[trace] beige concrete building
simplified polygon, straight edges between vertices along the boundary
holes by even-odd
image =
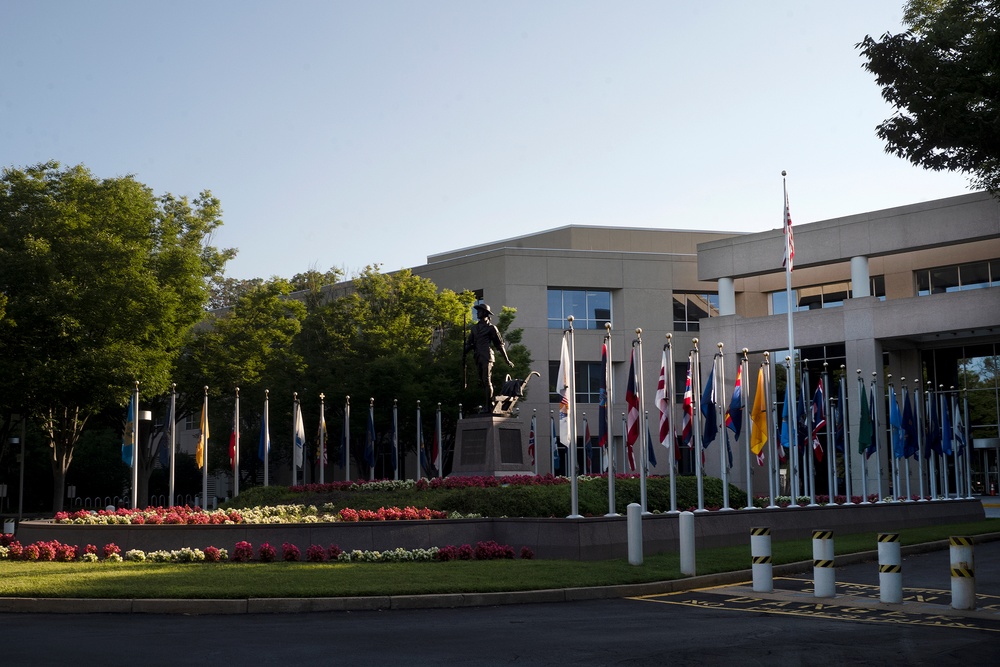
[[[731,393],[739,349],[749,348],[751,377],[744,379],[744,387],[752,385],[765,350],[780,362],[787,354],[788,336],[782,229],[752,234],[570,226],[434,255],[412,271],[444,288],[473,291],[496,311],[505,305],[517,308],[517,321],[539,372],[552,390],[567,315],[574,315],[578,413],[587,417],[596,440],[600,355],[606,321],[611,323],[611,356],[614,372],[613,415],[624,414],[628,358],[639,327],[643,344],[644,407],[650,414],[650,432],[656,434],[656,408],[653,401],[666,334],[671,334],[675,373],[675,407],[680,401],[688,355],[695,337],[700,338],[702,378],[706,378],[717,343],[723,343],[727,396]],[[1000,483],[996,477],[1000,368],[1000,273],[1000,204],[984,192],[795,226],[795,269],[792,274],[795,346],[810,371],[810,393],[825,369],[829,374],[827,394],[835,397],[838,378],[846,372],[849,402],[855,399],[858,368],[869,385],[875,372],[876,395],[884,397],[890,380],[898,393],[904,384],[913,397],[930,387],[967,390],[978,484]],[[522,416],[537,414],[539,421],[539,473],[550,472],[548,417],[558,407],[553,397],[533,384],[520,406]],[[730,481],[744,488],[748,477],[741,446],[736,446]],[[754,492],[768,493],[768,479],[751,465]],[[707,452],[707,474],[719,475],[719,447]],[[827,492],[825,464],[817,469],[817,492]],[[880,482],[871,463],[865,482],[872,493]],[[853,494],[860,494],[861,466],[852,467]],[[620,457],[622,425],[620,417],[612,425]],[[666,474],[664,450],[657,450],[658,464],[652,472]],[[916,463],[911,463],[911,493],[917,493]],[[849,433],[856,433],[858,413],[849,414]],[[892,475],[884,469],[881,482],[887,494]],[[692,457],[688,453],[681,470],[690,471]]]
[[[611,324],[610,356],[613,369],[613,432],[620,458],[628,363],[637,329],[641,328],[645,406],[650,415],[650,432],[657,433],[657,411],[653,402],[666,335],[670,333],[682,392],[687,355],[703,321],[717,314],[718,302],[715,282],[697,279],[697,244],[733,238],[733,233],[570,226],[429,256],[427,264],[413,268],[414,273],[431,280],[441,288],[473,291],[495,311],[505,305],[518,309],[515,326],[524,329],[523,343],[532,351],[533,369],[541,372],[542,383],[529,384],[527,398],[519,403],[521,417],[538,416],[538,470],[542,474],[552,471],[549,418],[559,404],[545,389],[553,390],[567,316],[573,315],[577,385],[578,441],[582,461],[583,419],[585,415],[595,444],[598,433],[598,411],[602,345],[606,332],[605,322]],[[667,474],[665,452],[656,449],[658,463],[653,472]],[[558,471],[567,472],[565,450]],[[519,378],[527,375],[527,369],[517,369]]]

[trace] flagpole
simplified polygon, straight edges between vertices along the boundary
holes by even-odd
[[[824,409],[824,415],[826,419],[826,445],[827,465],[828,487],[828,503],[833,503],[837,492],[835,476],[836,450],[834,442],[835,436],[831,436],[832,430],[833,416],[830,411],[830,397],[829,392],[832,388],[829,375],[828,362],[823,362],[824,369],[822,378],[824,389],[823,393]]]
[[[907,448],[909,440],[909,431],[906,431],[907,424],[903,421],[904,433],[904,449],[902,461],[900,461],[900,465],[905,467],[906,480],[905,481],[906,495],[903,502],[908,502],[912,501],[911,479],[911,473],[909,459],[907,452]],[[901,377],[902,400],[904,404],[902,414],[905,418],[906,413],[906,409],[909,405],[909,394],[906,382],[905,377]],[[902,478],[902,469],[899,476]]]
[[[900,426],[895,429],[895,439],[892,436],[894,430],[892,422],[892,409],[894,404],[900,415],[899,407],[894,386],[892,382],[892,374],[887,374],[887,380],[889,381],[888,394],[889,405],[888,412],[888,418],[890,426],[890,440],[889,444],[890,456],[890,472],[889,476],[891,489],[890,500],[894,502],[899,499],[901,483],[897,451],[897,445],[902,446],[901,437],[901,416],[900,418]]]
[[[850,438],[850,429],[849,406],[847,399],[846,380],[846,365],[842,364],[841,367],[842,373],[838,384],[839,388],[838,399],[840,409],[842,426],[844,431],[844,452],[845,484],[846,500],[845,505],[853,505],[851,460],[853,449]]]
[[[667,342],[664,346],[665,364],[665,393],[668,411],[668,431],[667,436],[670,442],[669,451],[670,507],[669,514],[678,514],[676,498],[676,466],[678,450],[678,443],[675,435],[673,406],[675,401],[675,383],[673,363],[672,340],[672,333],[666,333]]]
[[[607,474],[608,496],[608,512],[606,516],[617,516],[615,501],[615,489],[616,471],[613,432],[613,417],[612,413],[613,407],[613,378],[611,350],[611,330],[612,326],[610,322],[605,322],[606,333],[604,339],[606,352],[605,383],[606,387],[605,406],[605,418],[607,430],[605,446],[605,453],[608,459]]]
[[[926,445],[924,430],[924,404],[919,381],[917,381],[914,393],[914,404],[916,415],[917,424],[918,468],[918,483],[919,495],[918,502],[926,502],[927,498],[925,493],[924,456],[924,448]]]
[[[640,449],[640,501],[642,514],[648,514],[647,491],[648,444],[648,429],[644,404],[644,382],[641,328],[635,328],[636,342],[638,348],[637,375],[636,379],[639,408],[640,431],[639,435]]]
[[[934,427],[933,415],[937,413],[937,407],[934,400],[934,384],[929,379],[927,382],[927,394],[924,398],[927,417],[927,435],[933,443],[934,437],[930,430]],[[931,492],[931,500],[937,500],[937,459],[936,452],[930,451],[927,461],[927,478],[930,482]]]
[[[587,446],[589,441],[587,435],[589,432],[589,424],[585,411],[580,413],[583,424],[583,457],[582,474],[586,476],[590,475],[590,457],[587,453]]]
[[[728,451],[729,447],[728,440],[729,436],[725,421],[725,413],[727,405],[725,393],[725,384],[723,346],[723,342],[717,342],[718,351],[715,355],[713,361],[716,371],[713,375],[713,393],[715,397],[715,409],[717,414],[716,419],[722,431],[719,448],[720,454],[720,477],[722,481],[723,499],[723,505],[722,510],[731,510],[729,492]]]
[[[949,404],[952,416],[951,425],[953,431],[952,444],[955,478],[955,499],[960,499],[962,496],[962,486],[961,479],[965,476],[960,472],[959,449],[959,442],[954,436],[955,427],[957,412],[957,393],[955,387],[951,385],[950,389]]]
[[[862,505],[870,503],[867,488],[867,475],[868,469],[867,458],[868,460],[867,450],[861,451],[861,443],[860,439],[862,432],[859,420],[859,445],[858,450],[861,457],[862,471],[861,477],[862,483]],[[862,369],[857,369],[857,377],[859,396],[859,404],[864,405],[867,403],[865,396],[866,390],[864,386],[864,381],[861,375]],[[863,410],[859,416],[859,419],[864,416]]]
[[[435,429],[435,434],[437,446],[437,452],[435,458],[435,464],[437,468],[439,478],[443,479],[443,449],[442,426],[442,419],[441,404],[439,401],[436,408]]]
[[[319,484],[325,484],[325,470],[327,459],[326,447],[327,433],[325,419],[325,394],[321,392],[319,395],[320,401],[320,420],[319,465],[320,475]]]
[[[881,461],[880,430],[878,418],[879,413],[877,404],[874,398],[876,394],[877,386],[877,371],[872,371],[871,389],[869,393],[871,397],[870,406],[872,418],[873,430],[872,437],[875,445],[876,465],[878,488],[878,503],[885,503],[883,491]]]
[[[398,441],[398,406],[397,399],[394,398],[392,412],[392,441],[391,445],[393,449],[393,455],[392,459],[394,471],[394,481],[399,481],[399,470],[401,466],[401,458],[399,454]]]
[[[962,445],[964,453],[965,463],[967,499],[972,499],[971,468],[972,444],[969,438],[968,427],[969,422],[967,389],[963,389],[962,406],[963,421],[961,431],[963,441]]]
[[[264,485],[266,488],[269,484],[269,453],[270,449],[269,426],[269,390],[265,390],[265,396],[262,427],[264,440]]]
[[[416,472],[415,481],[419,482],[422,477],[422,468],[421,457],[427,458],[423,446],[422,433],[421,401],[417,400],[416,411],[416,424],[417,428],[416,439]]]
[[[745,508],[749,510],[755,509],[753,502],[751,472],[751,440],[752,420],[753,416],[747,408],[747,390],[741,386],[741,392],[740,401],[744,424],[744,432],[746,483],[747,504]],[[740,361],[741,371],[741,377],[746,378],[747,386],[749,388],[749,372],[748,349],[745,346],[742,350],[743,357]]]
[[[809,506],[817,507],[815,489],[816,482],[815,459],[812,442],[814,434],[815,423],[813,419],[812,411],[809,407],[805,407],[806,431],[805,435],[806,443],[804,455],[806,459],[806,473],[808,477],[807,484],[809,495]],[[801,363],[801,378],[803,385],[803,404],[809,399],[810,381],[808,367],[808,360],[803,359]]]
[[[176,384],[172,383],[171,388],[170,411],[169,416],[170,422],[169,426],[170,432],[170,452],[169,475],[169,493],[168,506],[172,506],[176,504],[175,495],[175,476],[176,432]]]
[[[537,409],[533,409],[530,426],[530,431],[532,440],[529,444],[532,446],[533,471],[535,476],[538,477],[538,450],[537,413]]]
[[[556,429],[554,415],[554,411],[550,409],[550,460],[552,467],[552,475],[555,476],[557,472],[558,464],[557,466],[558,448],[556,433]]]
[[[350,395],[345,395],[345,412],[343,438],[343,446],[344,450],[343,455],[345,463],[345,481],[350,482],[350,468],[351,462],[350,439]],[[418,402],[418,418],[419,416],[419,400]]]
[[[950,488],[948,474],[948,453],[944,451],[942,445],[942,469],[941,471],[944,499],[950,499]],[[944,441],[944,415],[947,408],[946,397],[943,383],[939,387],[940,412],[941,416],[939,421],[942,431],[942,444]]]
[[[772,400],[772,388],[771,375],[773,370],[771,366],[769,351],[765,351],[763,364],[764,370],[764,399],[766,408],[767,440],[770,445],[769,450],[768,470],[769,492],[769,502],[768,509],[778,508],[776,497],[778,489],[777,484],[778,457],[777,453],[780,442],[775,443],[775,428],[777,421],[772,412],[772,406],[776,406],[776,402]]]
[[[795,352],[793,318],[793,303],[791,277],[794,259],[794,247],[787,191],[786,171],[782,170],[784,201],[783,225],[785,245],[785,255],[784,259],[786,283],[787,323],[788,350],[790,355],[789,374],[789,426],[790,441],[789,452],[790,478],[793,490],[791,500],[790,507],[797,507],[798,477],[798,466],[796,462],[798,446],[797,439],[797,401],[795,381]],[[794,449],[791,444],[793,438],[796,442]]]
[[[623,469],[624,471],[625,462],[627,459],[627,446],[626,442],[627,436],[627,417],[626,412],[622,412],[621,418],[623,438],[622,439],[622,461]]]
[[[135,380],[133,414],[131,415],[133,431],[132,444],[133,448],[132,455],[132,470],[131,507],[134,511],[138,506],[138,473],[139,451],[139,430],[138,426],[139,420],[139,381]]]
[[[786,410],[789,439],[789,450],[788,454],[790,490],[791,501],[789,507],[798,507],[799,489],[799,468],[797,464],[798,452],[798,432],[796,406],[796,387],[797,381],[793,356],[786,356],[785,360],[786,366],[786,384],[787,390],[786,395],[789,404]]]
[[[374,398],[370,396],[369,411],[369,423],[372,427],[367,436],[370,441],[371,453],[371,459],[369,467],[369,481],[374,481],[375,477],[376,452],[375,450],[376,442],[374,428]],[[440,402],[438,405],[438,414],[440,420]]]
[[[202,492],[202,505],[205,510],[210,508],[207,497],[208,491],[208,454],[209,436],[207,427],[208,423],[208,386],[204,386],[203,413],[201,426],[203,443]]]
[[[692,371],[692,441],[694,445],[694,451],[696,471],[697,493],[698,504],[696,509],[697,513],[707,511],[704,506],[704,492],[702,464],[702,458],[703,448],[701,440],[701,423],[700,400],[701,391],[700,374],[700,358],[698,346],[698,338],[693,338],[692,343],[694,347],[689,356],[689,361]]]
[[[567,317],[569,338],[569,364],[568,372],[569,386],[567,390],[569,403],[568,429],[569,429],[568,458],[570,470],[571,486],[571,514],[566,518],[582,518],[579,511],[576,447],[576,412],[575,349],[575,338],[573,324],[575,318],[571,315]]]
[[[235,438],[234,461],[233,465],[234,471],[234,497],[239,496],[239,455],[240,451],[239,412],[240,403],[239,392],[239,387],[235,387],[235,411],[234,418]]]

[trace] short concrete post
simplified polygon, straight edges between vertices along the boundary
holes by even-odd
[[[751,543],[753,592],[773,592],[773,574],[770,529],[766,527],[751,528]]]
[[[950,541],[951,581],[952,601],[951,607],[960,610],[974,610],[976,601],[974,569],[974,555],[972,537],[951,536]]]
[[[878,556],[879,568],[880,602],[885,603],[898,604],[903,602],[903,593],[901,569],[901,551],[898,533],[879,533],[878,538]]]
[[[694,520],[694,514],[688,510],[680,513],[678,517],[679,535],[680,557],[680,568],[682,575],[689,576],[695,576],[696,572],[696,560]]]
[[[820,598],[835,597],[836,591],[834,560],[834,544],[832,531],[814,530],[813,535],[814,583],[814,596]]]
[[[632,503],[627,506],[627,529],[628,551],[628,559],[630,565],[643,565],[642,515],[642,508],[640,504],[636,503]]]

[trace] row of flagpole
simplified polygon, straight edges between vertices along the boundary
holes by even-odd
[[[699,341],[693,338],[683,396],[681,429],[674,429],[671,403],[674,386],[672,336],[667,333],[654,406],[659,410],[659,443],[666,448],[670,461],[670,512],[676,512],[676,462],[681,444],[697,450],[694,461],[697,484],[697,511],[704,511],[704,450],[719,436],[721,421],[724,445],[719,447],[720,478],[723,482],[723,510],[730,509],[728,487],[732,458],[730,431],[738,445],[742,434],[745,449],[747,508],[752,508],[751,454],[764,466],[766,446],[770,443],[771,462],[768,468],[769,507],[775,507],[780,489],[780,461],[788,456],[790,507],[798,506],[799,499],[808,497],[810,506],[816,504],[817,465],[825,460],[820,435],[825,435],[828,453],[825,461],[828,495],[837,495],[837,452],[843,459],[847,504],[852,504],[852,469],[846,379],[839,378],[834,420],[828,420],[832,403],[824,388],[831,385],[827,363],[813,393],[812,405],[806,409],[805,400],[811,387],[807,359],[798,363],[802,373],[797,374],[791,357],[785,357],[786,385],[781,421],[772,413],[770,352],[766,352],[759,369],[749,422],[744,430],[743,416],[747,403],[742,379],[749,375],[748,349],[743,348],[731,397],[727,403],[723,346],[720,342],[711,364],[708,380],[702,386]],[[957,395],[952,397],[950,412],[963,421],[933,418],[934,428],[915,436],[896,426],[897,438],[943,438],[948,444],[937,449],[911,444],[893,450],[893,498],[912,499],[910,467],[902,477],[900,459],[912,457],[918,459],[919,499],[925,499],[923,468],[928,459],[932,498],[938,498],[938,481],[949,498],[948,477],[934,471],[939,456],[946,471],[952,442],[962,443],[955,451],[956,457],[965,453],[967,414],[962,418]],[[623,453],[632,471],[639,472],[641,509],[647,513],[646,478],[655,459],[644,406],[641,328],[632,343],[622,427]],[[883,434],[879,429],[879,395],[890,404],[890,425],[906,418],[922,422],[924,410],[912,408],[904,388],[904,410],[899,409],[891,382],[887,395],[878,393],[874,372],[870,387],[866,388],[858,370],[859,431],[856,435],[861,468],[862,504],[868,504],[868,459],[878,452]],[[569,369],[575,366],[574,334],[571,317],[564,332],[556,387],[560,397],[558,438],[553,422],[552,453],[553,472],[560,466],[558,446],[576,442],[575,389]],[[598,444],[609,473],[609,514],[614,514],[613,475],[618,472],[610,430],[613,403],[610,358],[610,323],[601,350],[603,371],[600,394],[600,428]],[[971,495],[969,456],[953,465],[956,494]],[[578,516],[576,446],[568,446],[567,474],[571,479],[571,517]],[[926,409],[946,415],[945,398],[927,399]],[[880,456],[876,458],[877,499],[884,502]],[[532,416],[532,448],[537,426]],[[635,445],[640,445],[636,464]]]
[[[137,507],[138,497],[139,395],[139,382],[137,381],[131,394],[126,416],[125,434],[122,447],[122,459],[131,469],[131,507]],[[415,480],[432,476],[443,476],[442,419],[440,402],[437,406],[431,456],[424,451],[423,433],[420,400],[416,405],[418,461],[416,467]],[[208,469],[207,462],[210,433],[208,417],[209,408],[208,387],[205,386],[199,422],[195,461],[202,474],[202,499],[208,498]],[[301,404],[296,391],[293,396],[292,429],[293,433],[291,479],[293,485],[298,483],[298,472],[304,469],[304,452],[306,440]],[[172,385],[168,410],[164,423],[164,435],[169,438],[169,497],[172,503],[175,496],[176,410],[176,385]],[[234,474],[234,496],[239,494],[240,444],[240,389],[236,387],[234,397],[234,415],[229,448],[230,464]],[[258,455],[264,466],[264,485],[268,486],[270,478],[269,466],[271,445],[269,419],[269,391],[265,390]],[[325,469],[328,462],[327,451],[328,434],[325,417],[325,395],[321,393],[319,425],[317,435],[317,457],[319,464],[319,483],[325,483]],[[369,401],[368,419],[363,456],[369,471],[369,480],[374,480],[376,438],[374,412],[374,398]],[[351,481],[348,452],[350,439],[350,397],[346,396],[344,407],[344,424],[341,441],[339,467],[345,470],[345,481]],[[390,458],[395,480],[399,479],[399,464],[398,405],[393,400]],[[428,468],[427,475],[421,475],[421,468]]]

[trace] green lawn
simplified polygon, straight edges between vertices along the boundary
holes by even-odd
[[[647,555],[642,566],[631,566],[624,560],[585,562],[558,560],[464,561],[397,564],[329,563],[223,563],[215,564],[109,563],[0,561],[0,597],[157,598],[215,598],[324,597],[508,591],[641,583],[681,578],[678,554]],[[1000,518],[983,521],[900,531],[903,545],[946,539],[952,535],[975,535],[1000,532]],[[749,541],[741,546],[700,550],[697,555],[698,575],[750,569]],[[775,542],[772,549],[774,564],[812,560],[811,539]],[[876,550],[876,533],[835,536],[835,547],[837,555]]]

